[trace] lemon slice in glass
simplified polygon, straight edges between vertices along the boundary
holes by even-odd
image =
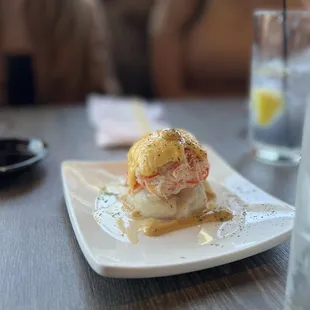
[[[284,102],[283,97],[281,93],[273,90],[265,89],[258,89],[253,91],[252,96],[252,104],[255,111],[256,117],[256,122],[258,126],[266,127],[270,125],[273,121],[284,109]]]

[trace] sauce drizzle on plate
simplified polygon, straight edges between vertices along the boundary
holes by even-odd
[[[126,207],[123,203],[123,198],[128,192],[128,187],[120,184],[111,184],[103,189],[96,202],[94,217],[101,228],[114,238],[124,242],[137,243],[141,234],[150,237],[156,237],[164,235],[174,231],[191,227],[200,227],[200,231],[197,236],[197,242],[202,245],[207,243],[214,238],[212,237],[205,238],[207,229],[203,227],[211,224],[220,226],[221,231],[216,234],[218,239],[234,232],[238,229],[238,225],[241,219],[244,208],[244,204],[237,196],[233,194],[224,187],[218,184],[217,186],[212,185],[212,187],[217,188],[217,197],[221,197],[214,202],[213,210],[205,210],[201,212],[196,212],[187,218],[174,220],[145,219],[137,212]],[[225,224],[230,226],[226,233],[223,233]]]

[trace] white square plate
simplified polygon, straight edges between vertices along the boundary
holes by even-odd
[[[73,162],[67,161],[62,164],[62,178],[66,203],[73,229],[83,253],[90,266],[100,275],[118,278],[140,278],[165,276],[179,274],[209,268],[242,259],[269,249],[289,239],[293,224],[295,208],[269,195],[250,183],[231,168],[208,146],[208,151],[211,168],[210,178],[223,185],[232,192],[240,197],[246,205],[246,212],[238,224],[238,229],[233,233],[224,236],[219,233],[222,223],[210,223],[177,231],[158,237],[149,237],[143,236],[137,244],[132,244],[120,241],[107,234],[96,222],[93,215],[96,200],[102,188],[109,182],[109,178],[101,172],[105,170],[115,175],[123,175],[126,171],[126,162]],[[197,242],[197,237],[201,229],[212,233],[213,240],[203,245]]]

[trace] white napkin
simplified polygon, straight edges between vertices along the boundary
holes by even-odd
[[[95,141],[98,146],[103,148],[121,146],[130,146],[142,136],[155,130],[169,127],[168,123],[165,120],[163,106],[159,103],[148,104],[147,102],[137,99],[115,97],[91,94],[87,99],[87,107],[88,117],[91,124],[95,131]]]

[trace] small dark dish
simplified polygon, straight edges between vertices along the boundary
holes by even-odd
[[[0,177],[2,175],[21,171],[31,167],[42,160],[47,156],[47,145],[42,141],[38,139],[26,139],[7,138],[3,139],[0,139]]]

